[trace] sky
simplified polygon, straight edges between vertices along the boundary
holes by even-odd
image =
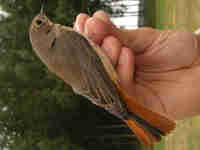
[[[123,4],[127,6],[128,7],[123,17],[113,18],[112,19],[112,20],[116,25],[120,27],[121,26],[125,26],[125,28],[130,29],[139,27],[138,26],[138,18],[137,14],[136,16],[133,16],[134,13],[131,12],[135,12],[139,11],[139,0],[138,1],[136,0],[123,0],[125,1],[118,2],[118,4]],[[111,4],[114,5],[116,6],[117,3],[113,3],[115,4]],[[132,16],[131,17],[129,13],[130,13],[130,11]],[[128,14],[129,16],[127,16]]]
[[[7,15],[6,13],[1,10],[1,6],[0,8],[0,14]]]

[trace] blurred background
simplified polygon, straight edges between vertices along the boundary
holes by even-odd
[[[38,14],[40,10],[40,0],[0,0],[1,15],[0,16],[0,150],[94,150],[102,149],[105,150],[119,150],[123,149],[130,150],[136,149],[140,150],[145,149],[137,140],[135,136],[130,131],[121,121],[102,110],[91,104],[84,98],[74,94],[71,88],[53,74],[49,72],[34,53],[31,47],[28,34],[29,26],[34,16]],[[187,0],[178,0],[174,1],[170,0],[157,1],[153,0],[81,0],[77,1],[73,0],[47,0],[46,12],[49,18],[57,23],[72,26],[78,13],[87,13],[91,15],[97,10],[105,10],[111,17],[113,22],[120,28],[134,29],[143,26],[148,26],[160,29],[176,29],[192,31],[196,30],[200,25],[200,21],[199,16],[200,12],[200,1],[194,0],[191,2]],[[199,117],[186,120],[180,121],[176,130],[159,144],[154,145],[148,149],[157,150],[200,150],[200,140]]]

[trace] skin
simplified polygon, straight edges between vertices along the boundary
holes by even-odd
[[[200,58],[199,37],[193,33],[173,30],[165,30],[163,31],[150,28],[141,28],[134,30],[117,29],[111,21],[106,13],[102,11],[97,11],[91,18],[86,14],[81,14],[77,16],[74,28],[77,32],[87,34],[87,36],[102,48],[104,52],[109,58],[116,70],[120,78],[120,83],[123,88],[128,94],[137,98],[138,102],[159,113],[164,114],[173,119],[177,120],[184,119],[187,117],[191,117],[200,114],[200,91],[199,93],[200,85]]]

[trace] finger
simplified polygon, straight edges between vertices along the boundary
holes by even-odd
[[[111,22],[109,17],[105,12],[101,11],[97,11],[93,16],[92,18],[87,20],[86,23],[86,32],[91,39],[98,44],[101,44],[103,39],[107,36],[110,35],[112,35],[119,39],[122,44],[127,47],[133,49],[136,54],[139,53],[143,53],[144,51],[145,50],[152,45],[155,40],[160,36],[161,31],[159,30],[154,29],[150,28],[141,28],[134,30],[119,29]]]
[[[84,13],[80,14],[76,17],[76,20],[74,26],[74,30],[78,32],[83,33],[84,31],[86,20],[90,17],[86,14],[82,14]]]
[[[119,60],[117,68],[116,67],[120,80],[121,86],[125,88],[129,87],[133,84],[134,72],[135,67],[134,67],[135,65],[134,56],[131,49],[124,47],[123,47],[121,51],[121,53],[119,57]]]
[[[93,16],[93,17],[101,20],[107,23],[113,24],[112,23],[108,15],[108,14],[101,10],[96,12],[95,12]]]
[[[122,29],[117,28],[110,20],[108,16],[105,12],[101,11],[96,12],[90,20],[89,18],[86,24],[87,30],[89,37],[93,38],[93,39],[97,44],[101,43],[103,38],[109,35],[112,35],[119,39],[122,44],[127,47],[133,49],[136,54],[139,53],[143,53],[144,51],[145,50],[152,45],[155,40],[160,36],[161,31],[159,30],[154,29],[150,28],[141,28],[132,30]]]
[[[110,34],[110,25],[107,24],[103,21],[99,19],[95,18],[92,17],[92,18],[87,19],[85,26],[85,32],[89,38],[93,40],[96,43],[100,45],[101,45],[101,42],[102,44],[104,38]]]
[[[107,56],[108,56],[111,61],[111,63],[114,65],[112,66],[116,66],[117,63],[121,52],[121,48],[122,46],[119,40],[112,36],[110,36],[106,37],[103,41],[102,45],[102,49]]]
[[[136,53],[143,52],[143,50],[144,50],[151,45],[160,34],[160,31],[150,28],[142,28],[135,30],[131,30],[117,29],[112,22],[109,17],[108,14],[101,10],[94,13],[93,17],[97,19],[99,19],[103,21],[108,25],[106,26],[111,26],[106,28],[111,28],[110,33],[111,33],[117,37],[124,45],[130,48],[135,50]]]

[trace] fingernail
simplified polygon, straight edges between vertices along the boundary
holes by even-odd
[[[101,10],[99,11],[98,11],[92,16],[99,19],[105,22],[110,23],[111,23],[111,21],[108,15],[108,14]]]
[[[82,31],[79,25],[75,24],[75,30],[78,32],[82,32]]]
[[[75,26],[75,30],[78,32],[83,33],[84,31],[85,22],[86,22],[89,17],[87,14],[79,14],[76,18]]]

